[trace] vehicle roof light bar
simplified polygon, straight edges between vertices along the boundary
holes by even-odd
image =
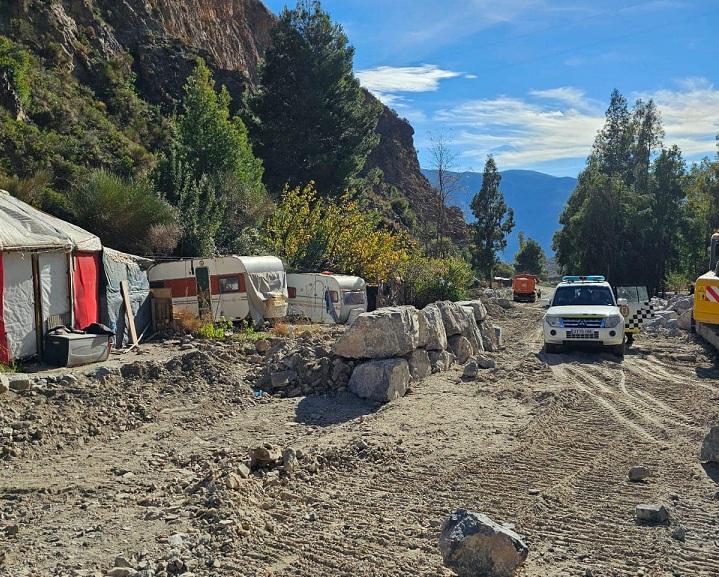
[[[606,278],[602,275],[583,275],[579,276],[573,275],[562,276],[562,282],[578,282],[582,281],[597,282],[605,282]]]

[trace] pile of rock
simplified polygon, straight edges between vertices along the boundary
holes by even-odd
[[[274,343],[260,340],[257,344],[256,368],[249,376],[254,388],[275,395],[286,397],[294,397],[312,394],[321,394],[346,390],[348,382],[354,366],[353,362],[342,358],[335,354],[333,350],[336,335],[324,332],[316,334],[305,332],[294,339],[279,339]]]
[[[494,327],[488,321],[486,309],[481,301],[466,301],[459,303],[440,301],[419,310],[411,306],[388,307],[360,315],[334,345],[334,353],[354,365],[348,384],[349,390],[361,397],[380,402],[388,402],[404,395],[411,381],[419,381],[434,373],[448,370],[455,362],[465,365],[472,356],[497,347],[497,339]]]
[[[642,328],[649,333],[671,336],[677,336],[681,330],[687,331],[691,329],[691,321],[693,309],[693,296],[677,294],[667,299],[663,299],[656,297],[652,298],[651,303],[653,310],[653,318],[645,321]]]

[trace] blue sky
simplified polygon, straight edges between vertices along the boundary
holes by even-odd
[[[690,161],[716,152],[715,137],[719,132],[719,0],[441,0],[324,0],[321,5],[343,26],[356,49],[355,72],[365,86],[412,123],[416,131],[415,143],[422,165],[428,168],[431,137],[446,136],[457,155],[457,169],[481,171],[487,154],[494,154],[500,169],[532,169],[562,176],[575,176],[581,169],[603,117],[611,90],[616,87],[631,100],[653,98],[659,106],[665,123],[665,144],[678,144]],[[281,0],[266,0],[266,5],[276,13],[288,2]]]

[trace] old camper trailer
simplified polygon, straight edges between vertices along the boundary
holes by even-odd
[[[249,314],[257,325],[264,320],[284,317],[287,313],[287,279],[281,259],[271,256],[226,256],[220,257],[198,258],[159,263],[149,269],[150,288],[170,288],[174,308],[188,310],[201,318],[215,320],[222,318],[237,320],[245,319]]]
[[[288,274],[288,280],[289,314],[309,318],[312,322],[334,324],[349,324],[361,313],[367,310],[366,282],[360,277],[322,272],[324,273],[308,273]]]

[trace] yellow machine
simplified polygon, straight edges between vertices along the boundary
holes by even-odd
[[[695,283],[694,310],[693,314],[696,325],[696,332],[716,348],[719,349],[719,277],[717,273],[717,265],[719,261],[719,233],[714,233],[711,238],[710,251],[710,271],[698,278]]]

